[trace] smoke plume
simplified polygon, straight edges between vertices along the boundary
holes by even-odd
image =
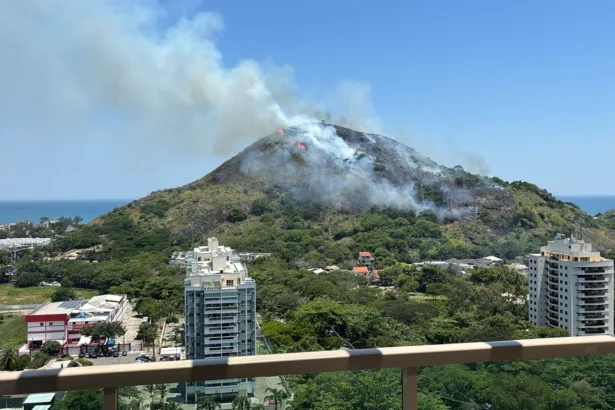
[[[272,137],[258,149],[249,149],[241,155],[241,172],[262,177],[269,186],[281,187],[289,191],[298,199],[340,208],[364,209],[374,206],[420,211],[432,210],[440,219],[472,217],[475,212],[472,195],[469,190],[453,187],[447,182],[451,177],[445,173],[451,172],[412,149],[382,135],[362,133],[340,127],[336,127],[316,122],[308,122],[280,131],[276,137]],[[415,183],[436,189],[442,197],[443,204],[437,204],[428,198],[418,199]]]
[[[327,110],[318,104],[301,98],[294,81],[294,70],[287,66],[262,66],[251,60],[245,60],[232,67],[226,66],[221,52],[216,45],[216,37],[224,28],[222,17],[211,12],[183,16],[154,2],[137,3],[108,0],[73,1],[69,0],[20,0],[0,2],[0,44],[5,58],[0,66],[0,133],[8,135],[18,129],[29,133],[21,136],[33,140],[78,135],[83,138],[100,138],[98,127],[102,119],[110,132],[127,141],[136,141],[144,148],[197,153],[204,155],[228,154],[276,128],[300,122],[299,118],[318,118]],[[348,126],[377,128],[367,85],[343,82],[338,93],[340,111],[332,116],[334,121],[341,116]]]

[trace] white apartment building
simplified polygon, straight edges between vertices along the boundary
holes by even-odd
[[[528,275],[529,283],[529,320],[535,326],[545,325],[565,329],[573,336],[604,334],[613,334],[613,290],[613,261],[600,256],[600,252],[592,251],[592,244],[573,238],[565,238],[559,233],[553,241],[542,247],[539,254],[531,254],[527,256],[529,267]]]
[[[193,360],[198,359],[256,355],[256,288],[254,280],[249,277],[247,269],[235,256],[231,248],[220,246],[216,238],[208,238],[208,246],[194,248],[192,263],[187,265],[187,277],[185,281],[185,349],[186,359]],[[255,379],[228,379],[222,380],[186,383],[185,388],[185,402],[197,402],[207,395],[212,395],[223,401],[230,401],[237,395],[253,396],[255,392]]]

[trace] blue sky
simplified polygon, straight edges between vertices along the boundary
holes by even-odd
[[[615,190],[611,159],[615,144],[615,24],[615,1],[451,1],[386,1],[234,2],[213,0],[200,3],[163,2],[167,14],[142,31],[151,42],[177,23],[178,15],[212,11],[220,14],[224,27],[213,30],[222,68],[231,69],[247,59],[257,61],[264,71],[271,66],[291,66],[297,96],[326,105],[341,80],[369,83],[373,107],[384,132],[447,165],[463,164],[467,169],[476,167],[507,180],[528,180],[557,194],[614,194]],[[130,97],[119,104],[99,87],[82,87],[78,81],[89,73],[78,52],[72,55],[70,69],[64,68],[65,61],[46,62],[43,57],[18,54],[15,65],[0,71],[0,86],[11,86],[11,99],[0,99],[0,139],[5,177],[0,179],[0,199],[123,198],[136,198],[155,190],[184,184],[201,177],[260,135],[247,135],[221,150],[209,149],[207,138],[167,141],[152,137],[140,127],[143,116],[158,113],[162,105],[143,109]],[[62,7],[40,11],[49,24],[45,41],[58,47],[82,46],[84,32],[63,27]],[[5,6],[5,17],[24,24],[11,26],[18,32],[29,28],[28,6]],[[0,28],[0,46],[7,51],[20,45],[13,31]],[[124,13],[110,12],[106,26],[123,34]],[[119,34],[113,46],[140,47],[140,38],[130,31],[130,41],[123,42]],[[92,12],[68,2],[70,18]],[[152,75],[152,83],[143,83],[146,91],[166,80],[160,75]],[[46,92],[59,79],[66,82],[61,91]],[[82,104],[83,90],[87,91],[88,104]],[[192,125],[202,126],[202,122],[185,119]],[[118,106],[131,108],[117,115]],[[140,60],[159,54],[143,53]],[[142,81],[141,73],[130,80]],[[140,138],[130,138],[132,129]],[[99,67],[107,61],[96,60]]]

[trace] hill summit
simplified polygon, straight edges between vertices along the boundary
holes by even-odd
[[[358,249],[378,249],[396,260],[413,261],[427,258],[470,257],[492,254],[510,258],[537,249],[557,233],[583,229],[583,236],[601,250],[615,248],[615,231],[611,223],[603,218],[594,219],[573,204],[562,202],[546,191],[528,182],[510,182],[469,173],[460,166],[445,167],[409,147],[385,136],[361,132],[331,124],[309,122],[279,129],[260,139],[204,177],[182,187],[157,191],[94,221],[77,235],[91,235],[82,244],[106,244],[111,251],[124,255],[149,249],[162,250],[171,247],[188,247],[213,234],[236,249],[284,253],[289,260],[312,251],[325,254],[328,261],[349,260]]]
[[[499,220],[511,218],[516,204],[511,194],[502,186],[487,178],[468,173],[460,166],[450,168],[440,165],[417,151],[383,135],[364,133],[335,125],[320,123],[307,123],[303,125],[281,129],[261,139],[214,171],[206,181],[214,183],[235,182],[244,177],[255,177],[262,181],[266,189],[278,189],[288,193],[297,201],[314,203],[326,208],[332,207],[340,210],[358,211],[373,207],[389,207],[402,210],[411,210],[418,213],[428,211],[435,213],[439,220],[467,220],[475,218],[483,207],[501,213]]]

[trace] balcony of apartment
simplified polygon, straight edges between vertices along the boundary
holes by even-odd
[[[238,326],[226,326],[224,327],[208,327],[207,329],[207,333],[210,334],[214,334],[233,333],[238,333],[239,329],[238,330]]]
[[[559,285],[559,279],[555,276],[549,275],[547,281],[549,285]]]
[[[588,296],[582,295],[577,295],[577,305],[581,306],[586,305],[596,305],[607,304],[608,302],[607,298],[605,297]]]
[[[601,290],[608,291],[609,288],[608,281],[607,281],[602,282],[586,283],[581,282],[577,282],[576,285],[576,289],[581,291],[586,290]]]
[[[237,308],[215,308],[217,309],[211,308],[206,308],[204,311],[205,314],[237,314],[238,312]]]
[[[236,343],[239,341],[238,336],[233,336],[235,337],[226,337],[222,338],[218,337],[208,337],[204,339],[204,344],[207,345],[221,344]]]
[[[582,330],[577,329],[577,332],[576,332],[578,336],[597,337],[596,335],[603,335],[607,333],[608,331],[608,327],[603,328],[590,329]]]
[[[556,291],[554,292],[558,291],[559,288],[557,284],[555,284],[549,283],[548,287],[549,291]]]
[[[577,312],[578,321],[579,320],[608,320],[609,318],[608,309],[603,310],[605,311],[599,312]]]
[[[596,336],[536,339],[512,341],[469,343],[354,350],[348,350],[235,357],[223,357],[192,361],[179,361],[87,367],[0,373],[0,395],[9,395],[89,389],[102,389],[104,393],[103,410],[115,410],[119,409],[118,388],[124,386],[150,385],[292,375],[375,369],[400,368],[402,402],[401,410],[417,410],[418,393],[417,384],[417,368],[429,366],[542,359],[550,358],[615,354],[615,337],[601,334],[605,330],[585,328],[580,333]]]
[[[589,297],[587,296],[603,297],[607,295],[608,291],[608,289],[598,290],[594,289],[591,289],[587,290],[581,290],[576,294],[580,297]]]
[[[552,327],[559,327],[559,320],[548,318],[547,319],[547,324]]]
[[[609,308],[608,304],[600,304],[598,305],[591,305],[580,307],[577,308],[577,313],[585,315],[586,314],[605,314],[609,312]]]
[[[608,323],[606,321],[602,320],[580,320],[578,325],[576,326],[579,328],[593,328],[604,327],[608,327]]]
[[[237,317],[233,318],[205,318],[204,320],[204,324],[207,325],[225,325],[223,324],[235,325],[237,321]]]
[[[581,270],[583,272],[579,272],[578,275],[582,275],[601,274],[606,274],[606,270],[607,270],[606,266],[601,266],[597,267],[582,267]]]

